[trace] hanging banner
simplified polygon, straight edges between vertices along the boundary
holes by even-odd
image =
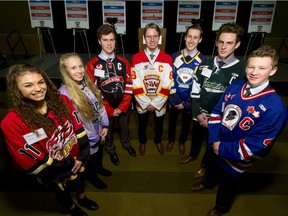
[[[251,11],[248,29],[248,33],[255,32],[262,32],[271,33],[272,26],[275,9],[276,5],[276,1],[253,1]]]
[[[236,19],[238,7],[238,0],[237,1],[227,0],[221,0],[223,1],[216,0],[215,2],[214,9],[213,22],[212,26],[212,30],[214,31],[218,30],[221,25],[225,23],[232,22],[236,22]]]
[[[149,23],[155,23],[161,28],[163,28],[164,24],[163,25],[164,17],[164,0],[154,1],[153,0],[149,1],[145,0],[147,1],[141,1],[141,28],[143,28]]]
[[[193,19],[198,19],[200,18],[201,6],[201,1],[178,1],[178,5],[177,22],[176,31],[177,33],[186,32],[186,29],[193,24],[191,22],[192,20]]]
[[[126,7],[125,2],[121,1],[102,1],[103,21],[104,24],[111,23],[109,24],[114,24],[116,30],[118,34],[126,34]]]
[[[66,23],[67,29],[76,28],[89,29],[89,25],[88,8],[88,4],[87,0],[67,0],[65,1],[65,5]]]
[[[32,28],[42,27],[53,28],[54,28],[53,21],[52,11],[51,2],[50,0],[28,0],[28,4],[30,16],[31,24]]]

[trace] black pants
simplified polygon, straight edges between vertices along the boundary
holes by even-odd
[[[99,148],[97,152],[92,155],[90,155],[90,159],[87,164],[85,172],[86,172],[87,177],[91,177],[95,176],[95,175],[99,170],[103,169],[103,145],[99,145]]]
[[[176,138],[176,129],[178,117],[180,113],[182,114],[181,129],[181,131],[179,137],[179,143],[183,144],[186,142],[189,132],[192,116],[191,112],[187,112],[184,110],[179,110],[173,107],[171,108],[169,108],[169,118],[168,137],[168,141],[174,143]]]
[[[240,178],[232,175],[223,169],[216,161],[216,160],[218,156],[213,153],[215,152],[209,151],[208,151],[206,155],[207,156],[206,165],[206,174],[203,179],[202,182],[203,186],[204,186],[211,189],[217,185],[219,185],[216,198],[215,209],[220,212],[225,213],[229,211],[230,210],[234,200],[234,198],[238,189]]]
[[[190,150],[190,156],[195,157],[196,157],[199,155],[203,141],[205,137],[207,138],[208,133],[208,129],[204,127],[201,126],[198,121],[194,121],[193,119],[192,137],[192,142]],[[208,144],[207,142],[206,149],[207,151],[208,145]],[[204,162],[203,159],[202,161]]]
[[[56,197],[60,205],[65,209],[70,209],[72,206],[74,202],[71,195],[71,192],[76,192],[77,195],[84,193],[85,189],[84,178],[84,173],[78,173],[77,176],[79,176],[75,179],[67,182],[66,185],[65,190],[62,190],[58,187],[53,187],[52,191],[53,189],[54,193],[55,191]]]
[[[146,135],[147,126],[149,118],[151,112],[147,111],[146,113],[140,114],[138,112],[138,139],[140,144],[146,144],[147,140],[147,133]],[[164,115],[159,117],[156,116],[155,112],[153,112],[155,126],[154,129],[155,134],[154,135],[154,143],[156,144],[161,143],[162,139],[163,127]]]

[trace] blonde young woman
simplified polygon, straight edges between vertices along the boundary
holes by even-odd
[[[78,120],[81,121],[87,133],[90,143],[90,160],[87,164],[86,175],[88,181],[98,189],[103,189],[108,186],[96,175],[99,174],[109,177],[112,173],[108,170],[104,169],[102,164],[103,154],[102,145],[105,141],[108,130],[109,122],[105,108],[102,100],[100,91],[94,85],[86,73],[81,57],[75,53],[68,53],[61,56],[60,61],[60,70],[63,80],[63,84],[59,90],[60,93],[70,98],[75,108]]]

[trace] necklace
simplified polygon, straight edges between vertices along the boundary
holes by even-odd
[[[38,111],[41,115],[45,115],[47,112],[47,105],[46,101],[44,101],[42,106],[38,109]]]

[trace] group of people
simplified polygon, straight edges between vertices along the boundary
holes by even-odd
[[[37,66],[30,63],[18,64],[10,67],[7,77],[7,89],[15,106],[0,123],[9,152],[16,167],[25,173],[36,175],[39,182],[55,192],[59,203],[73,215],[77,216],[88,215],[72,200],[71,191],[76,191],[78,205],[91,210],[97,210],[98,206],[96,202],[87,198],[85,194],[84,180],[88,181],[97,188],[102,189],[108,187],[97,175],[112,176],[111,172],[103,167],[103,149],[107,151],[113,164],[117,166],[119,161],[113,136],[115,129],[119,130],[121,144],[133,158],[137,154],[132,146],[129,131],[129,114],[133,96],[138,114],[138,130],[139,154],[144,157],[148,138],[146,132],[150,113],[154,118],[154,142],[159,153],[162,155],[166,152],[162,140],[164,116],[167,108],[169,120],[167,152],[171,151],[176,140],[176,127],[178,116],[182,115],[181,129],[178,142],[180,156],[185,154],[185,143],[189,137],[191,120],[193,122],[190,154],[180,159],[179,164],[185,164],[197,159],[203,141],[207,136],[207,147],[199,169],[193,178],[203,178],[201,182],[192,185],[191,190],[198,191],[212,188],[219,184],[215,206],[206,215],[215,216],[222,215],[230,210],[240,177],[255,160],[268,154],[272,147],[275,139],[285,125],[287,118],[286,107],[269,83],[269,77],[276,73],[278,58],[275,49],[269,46],[263,46],[252,52],[248,58],[246,65],[235,57],[234,52],[240,45],[241,36],[245,33],[243,28],[235,23],[225,23],[218,29],[216,36],[217,56],[208,60],[197,48],[203,37],[203,32],[199,23],[188,27],[185,34],[185,48],[171,56],[158,48],[161,32],[157,24],[151,23],[146,25],[143,35],[146,43],[146,48],[133,56],[132,62],[114,53],[117,35],[115,29],[107,24],[101,25],[97,31],[98,42],[102,48],[100,54],[89,61],[85,66],[80,56],[75,53],[68,53],[61,56],[59,66],[63,83],[58,90],[45,73]]]

